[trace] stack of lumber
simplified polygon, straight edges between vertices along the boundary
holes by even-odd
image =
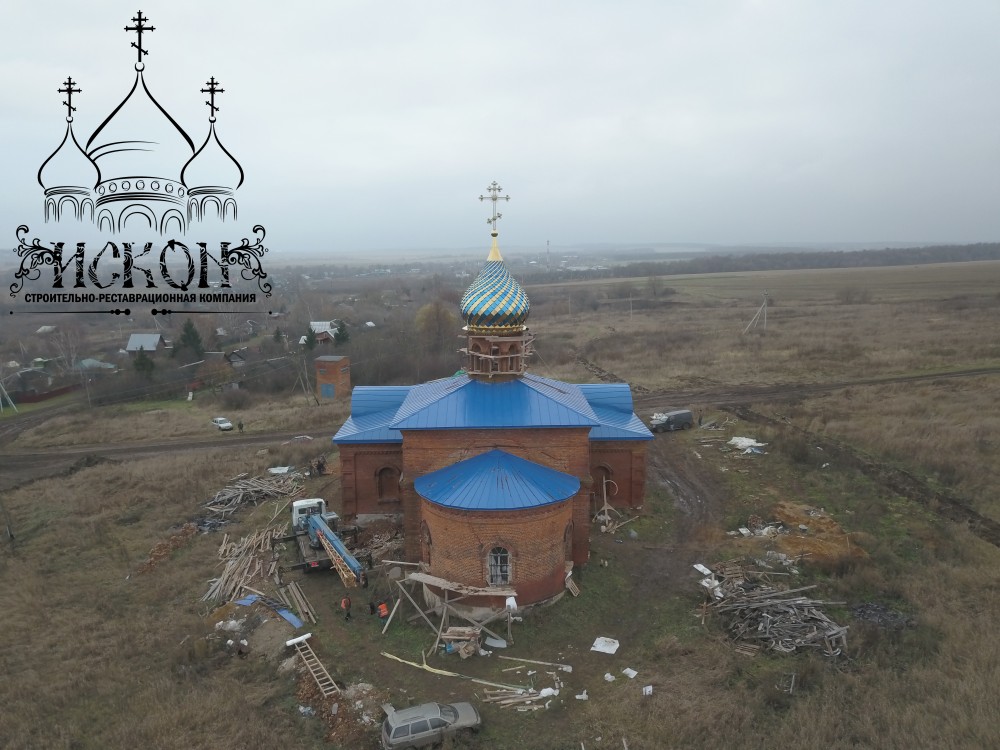
[[[244,587],[248,587],[269,578],[275,574],[278,562],[272,546],[274,541],[284,536],[286,527],[268,527],[257,531],[236,541],[231,542],[226,534],[219,549],[219,556],[224,564],[221,574],[209,581],[209,588],[206,594],[202,597],[202,601],[228,601],[237,597]]]
[[[309,620],[315,625],[317,621],[314,613],[314,609],[297,582],[292,581],[285,586],[278,588],[278,595],[286,605],[298,612],[302,620]]]
[[[755,583],[753,572],[742,569],[730,562],[716,568],[714,572],[719,577],[716,596],[709,606],[727,621],[727,629],[735,639],[741,643],[780,653],[791,653],[801,649],[815,649],[828,656],[840,655],[846,647],[847,626],[841,626],[829,619],[820,607],[827,605],[839,605],[844,603],[815,600],[800,594],[817,586],[807,586],[789,590],[780,590],[770,585]],[[755,649],[745,648],[740,652],[750,654]]]
[[[287,474],[262,477],[248,477],[245,473],[234,478],[203,506],[211,513],[225,517],[246,505],[256,505],[266,500],[285,496],[294,498],[303,488],[296,475]]]
[[[527,691],[496,689],[485,689],[482,701],[496,704],[502,708],[514,708],[519,711],[532,711],[541,709],[545,707],[540,701],[541,697],[538,691],[532,689]]]

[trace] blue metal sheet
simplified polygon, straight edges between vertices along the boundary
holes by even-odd
[[[538,507],[566,500],[576,494],[580,488],[580,480],[575,477],[495,449],[415,479],[414,488],[421,497],[442,506],[467,510],[495,511],[502,510],[516,510]]]
[[[402,443],[402,436],[400,432],[388,427],[393,420],[399,407],[414,386],[356,386],[352,392],[351,415],[333,438],[333,443]]]
[[[402,443],[402,435],[399,431],[388,427],[394,418],[396,413],[395,409],[369,414],[359,417],[350,416],[344,424],[332,439],[335,444],[356,443]]]
[[[481,381],[463,375],[413,387],[390,426],[394,429],[451,429],[541,427],[592,427],[601,424],[577,386],[530,375],[506,382]]]
[[[634,440],[650,440],[653,436],[643,422],[635,415],[630,387],[625,383],[617,383],[603,384],[582,384],[578,387],[593,409],[601,424],[590,431],[591,441]]]
[[[356,417],[389,409],[397,409],[404,401],[409,392],[415,386],[355,386],[352,392],[351,415]]]
[[[653,435],[642,421],[633,413],[624,413],[614,409],[609,409],[595,406],[594,410],[601,422],[601,426],[593,427],[588,438],[592,441],[639,440],[653,440]]]

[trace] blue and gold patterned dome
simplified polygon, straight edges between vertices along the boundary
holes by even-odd
[[[494,232],[492,248],[485,265],[461,300],[461,313],[471,333],[501,335],[519,333],[524,330],[529,311],[529,299],[522,288],[505,267]]]

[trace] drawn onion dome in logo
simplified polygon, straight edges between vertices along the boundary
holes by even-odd
[[[77,109],[72,103],[74,93],[82,93],[82,89],[76,88],[72,77],[68,77],[58,92],[67,94],[63,104],[67,108],[65,136],[57,148],[42,164],[36,178],[45,191],[45,221],[74,220],[92,222],[94,218],[93,190],[100,181],[100,172],[97,166],[87,155],[76,139],[73,129],[73,113]]]
[[[141,236],[151,233],[173,236],[184,235],[192,225],[211,217],[220,221],[235,220],[237,213],[235,193],[245,178],[240,164],[220,143],[215,126],[215,96],[222,92],[213,76],[202,92],[210,95],[209,133],[204,144],[196,151],[191,137],[152,94],[146,82],[144,57],[150,53],[143,46],[143,34],[156,30],[139,11],[125,31],[137,34],[131,45],[136,50],[135,79],[128,94],[94,131],[83,150],[72,133],[72,93],[80,93],[69,78],[61,93],[67,93],[68,129],[61,145],[40,168],[38,178],[45,191],[45,221],[77,220],[94,223],[100,232]]]
[[[200,92],[209,94],[209,100],[204,103],[210,108],[209,132],[204,143],[184,166],[181,172],[181,181],[188,190],[188,220],[192,222],[215,218],[224,221],[237,218],[237,207],[234,195],[244,180],[244,172],[239,163],[221,143],[216,130],[216,113],[219,109],[215,104],[216,95],[224,92],[212,76]]]

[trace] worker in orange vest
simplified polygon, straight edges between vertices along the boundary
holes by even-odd
[[[351,600],[349,596],[345,596],[341,602],[341,607],[345,614],[345,621],[350,621],[351,617]]]

